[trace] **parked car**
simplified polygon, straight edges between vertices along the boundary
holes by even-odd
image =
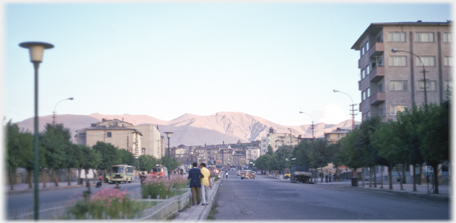
[[[244,170],[242,171],[241,171],[240,175],[242,180],[245,179],[254,179],[256,178],[254,173],[250,170]]]

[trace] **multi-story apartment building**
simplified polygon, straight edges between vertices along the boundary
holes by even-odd
[[[299,144],[300,140],[301,139],[297,138],[290,133],[275,133],[275,130],[271,127],[269,132],[266,136],[261,138],[261,146],[260,144],[261,150],[261,155],[262,155],[266,154],[268,150],[268,146],[271,145],[273,152],[277,151],[280,147],[285,146],[293,147]]]
[[[260,148],[256,146],[250,146],[246,147],[246,160],[255,160],[261,155],[260,150]]]
[[[336,143],[342,138],[346,136],[352,130],[344,129],[337,128],[331,132],[325,133],[324,134],[325,139],[330,143]]]
[[[142,134],[143,135],[142,140],[142,150],[141,155],[149,155],[153,156],[158,159],[162,158],[165,154],[164,152],[164,148],[162,145],[162,141],[160,133],[157,126],[155,125],[148,124],[146,125],[140,125],[136,126]]]
[[[414,102],[418,106],[422,106],[425,100],[423,73],[423,64],[426,71],[426,89],[428,103],[440,103],[446,99],[451,81],[452,57],[451,21],[443,22],[424,22],[420,20],[416,22],[372,23],[361,35],[351,48],[360,52],[360,58],[357,63],[360,71],[359,89],[361,93],[361,102],[359,107],[363,120],[374,115],[382,116],[384,121],[390,119],[395,120],[397,113],[407,108],[412,108]],[[392,48],[396,48],[399,52],[393,53]]]
[[[138,129],[130,123],[122,121],[116,119],[112,120],[102,119],[102,122],[92,124],[91,127],[79,130],[77,130],[77,136],[76,140],[78,144],[86,145],[90,147],[94,145],[99,141],[111,144],[121,149],[125,149],[132,153],[136,159],[141,155],[142,150],[142,146],[141,139],[143,135]]]

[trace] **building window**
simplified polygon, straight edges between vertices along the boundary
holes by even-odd
[[[435,57],[433,56],[421,56],[419,57],[420,58],[416,57],[416,66],[423,66],[423,62],[424,64],[424,66],[435,66]],[[421,62],[422,60],[422,64]]]
[[[381,83],[377,85],[377,92],[384,92],[383,83]]]
[[[370,97],[370,88],[367,88],[366,91],[366,99]]]
[[[408,89],[407,81],[405,80],[396,80],[394,81],[390,81],[390,91],[407,91]]]
[[[443,33],[443,42],[452,42],[452,40],[451,33]]]
[[[445,91],[451,91],[452,89],[452,82],[450,81],[445,81]]]
[[[444,66],[453,66],[452,63],[452,57],[448,56],[445,56],[444,59]]]
[[[364,46],[362,46],[360,50],[361,54],[361,56],[363,56],[365,52]]]
[[[418,32],[414,34],[416,35],[415,36],[416,42],[434,42],[434,33],[432,32]]]
[[[365,91],[362,91],[362,100],[363,102],[366,98],[365,95]]]
[[[408,106],[400,105],[392,105],[390,108],[390,113],[391,115],[395,115],[400,112],[403,112],[407,107]]]
[[[392,42],[405,42],[406,37],[406,33],[404,32],[390,32],[389,35],[389,41]]]
[[[366,78],[367,76],[370,72],[370,67],[368,64],[365,69],[366,74]]]
[[[407,66],[406,59],[408,57],[404,56],[390,56],[389,59],[389,65],[392,66]]]
[[[365,52],[366,54],[369,49],[369,42],[368,41],[364,44]]]
[[[365,78],[366,76],[365,69],[362,69],[361,72],[361,80]]]
[[[438,82],[434,81],[427,80],[426,83],[427,92],[428,91],[436,91],[436,83]],[[424,91],[424,81],[419,81],[419,89],[417,90],[421,91]]]
[[[380,33],[380,34],[376,36],[376,42],[383,42],[383,33]]]
[[[383,107],[379,107],[378,110],[378,114],[381,118],[382,117],[386,114],[384,114],[384,110]]]
[[[107,132],[107,136],[108,138],[112,137],[112,133],[111,132]]]

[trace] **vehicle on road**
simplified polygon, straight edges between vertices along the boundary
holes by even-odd
[[[162,165],[158,164],[154,167],[156,168],[151,169],[150,174],[150,175],[155,176],[168,176],[168,172],[167,167],[166,167]]]
[[[110,183],[112,183],[119,182],[119,183],[123,182],[127,183],[127,182],[131,183],[134,179],[133,167],[129,165],[125,164],[121,164],[117,165],[113,165],[110,170],[110,174],[107,176],[106,177]]]
[[[284,174],[284,178],[283,176],[284,179],[289,179],[291,176],[291,174]]]
[[[237,174],[237,176],[240,176],[241,171],[238,171]]]
[[[300,182],[305,183],[309,183],[312,176],[311,168],[302,166],[292,166],[291,171],[290,178],[290,182],[293,183]]]
[[[242,170],[240,174],[241,180],[246,179],[254,179],[256,178],[254,173],[250,170]]]

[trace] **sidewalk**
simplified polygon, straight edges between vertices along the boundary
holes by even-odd
[[[221,184],[222,179],[221,177],[218,181],[214,182],[212,182],[212,189],[209,189],[208,195],[209,199],[208,205],[202,205],[190,206],[190,208],[188,208],[180,212],[178,212],[178,216],[171,220],[174,221],[189,221],[193,222],[206,221],[211,209],[216,195]]]
[[[364,188],[362,185],[362,181],[358,181],[358,186],[351,186],[351,180],[346,180],[334,181],[327,183],[325,181],[321,182],[319,178],[315,184],[319,186],[330,185],[342,185],[351,188],[363,190],[370,190],[374,191],[383,192],[394,193],[398,195],[411,196],[416,196],[428,199],[444,201],[448,201],[452,195],[451,186],[447,185],[439,185],[439,194],[434,194],[432,189],[432,185],[429,185],[430,192],[428,194],[428,185],[424,183],[421,185],[416,184],[416,190],[418,191],[413,192],[413,182],[411,183],[403,184],[403,191],[399,183],[393,183],[393,189],[389,189],[389,182],[384,180],[383,185],[383,190],[381,187],[381,182],[377,180],[377,186],[378,187],[374,188],[374,184],[372,180],[372,187],[369,187],[369,181],[364,181]],[[269,174],[269,177],[289,181],[289,179],[284,179],[280,174],[277,178]]]

